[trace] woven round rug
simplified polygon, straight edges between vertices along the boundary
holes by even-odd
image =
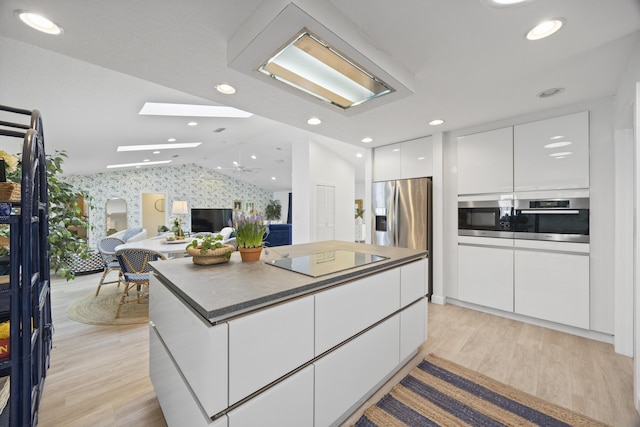
[[[93,292],[83,297],[71,305],[67,312],[67,317],[77,322],[94,325],[115,325],[138,324],[148,323],[149,319],[148,312],[148,299],[144,300],[139,303],[134,301],[123,305],[119,318],[115,318],[121,295],[123,284],[119,288],[116,284],[108,285],[102,287],[98,296]]]

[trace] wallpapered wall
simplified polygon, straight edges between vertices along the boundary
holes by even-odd
[[[88,235],[90,246],[95,246],[99,240],[106,235],[106,221],[105,208],[107,200],[113,198],[122,198],[126,201],[128,209],[128,227],[140,227],[142,220],[141,206],[142,202],[142,193],[164,193],[170,211],[173,200],[187,200],[190,208],[231,208],[234,200],[253,201],[258,212],[263,212],[273,194],[252,184],[246,183],[196,165],[187,165],[118,171],[85,176],[68,176],[63,179],[75,188],[88,193],[93,199],[91,204],[94,208],[89,210],[89,221],[93,228]],[[190,215],[184,217],[185,224],[190,225]],[[150,236],[156,235],[157,230],[147,230]],[[170,215],[167,211],[167,226]]]

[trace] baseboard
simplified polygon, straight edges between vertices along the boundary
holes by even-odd
[[[432,295],[431,298],[431,302],[440,305],[444,305],[445,303],[445,297],[436,295]]]
[[[600,332],[588,330],[535,318],[478,305],[450,298],[446,298],[446,302],[450,304],[506,318],[562,332],[610,344],[614,344],[614,336]]]

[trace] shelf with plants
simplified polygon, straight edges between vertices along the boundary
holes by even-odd
[[[0,327],[0,405],[8,399],[0,414],[0,425],[21,426],[37,424],[37,413],[47,371],[52,343],[52,328],[50,290],[48,186],[42,120],[39,112],[0,106],[3,117],[16,115],[29,124],[0,120],[0,137],[22,138],[21,170],[19,183],[0,183],[0,189],[11,187],[10,197],[0,190],[0,236],[9,236],[0,252],[8,253],[8,274],[0,274],[0,321],[7,320],[9,324]],[[9,329],[9,346],[1,341]],[[0,161],[0,182],[3,178],[4,166]],[[19,187],[19,193],[14,192]]]

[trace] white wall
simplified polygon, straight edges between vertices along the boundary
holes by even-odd
[[[353,208],[355,197],[355,172],[353,166],[336,154],[319,144],[312,141],[306,143],[296,142],[292,147],[292,162],[293,214],[292,239],[294,244],[315,241],[314,219],[316,210],[315,201],[315,192],[317,184],[335,187],[335,236],[337,240],[354,241],[354,213]]]
[[[638,134],[640,130],[640,112],[638,108],[640,100],[640,47],[639,43],[630,59],[627,67],[621,78],[617,89],[614,116],[616,160],[615,168],[617,181],[615,211],[616,209],[615,226],[617,238],[615,248],[616,261],[615,288],[615,350],[629,356],[635,356],[634,365],[634,385],[633,398],[636,409],[640,413],[640,337],[640,316],[638,312],[640,305],[639,278],[640,264],[640,234],[638,229],[640,209],[640,196],[638,192],[640,186],[638,170],[640,166],[640,142]],[[624,215],[634,207],[633,215]],[[629,238],[629,231],[633,229],[632,238]],[[634,157],[632,161],[628,161],[630,156]]]
[[[142,193],[161,193],[165,195],[166,205],[170,210],[173,200],[187,200],[189,208],[231,208],[233,200],[254,201],[257,211],[263,212],[273,193],[256,186],[213,171],[203,170],[201,166],[190,164],[177,166],[153,167],[103,173],[85,176],[77,175],[64,177],[65,181],[77,189],[88,192],[93,209],[89,209],[89,219],[93,228],[89,231],[89,244],[94,246],[106,233],[105,204],[109,198],[122,198],[126,201],[128,227],[142,227]],[[190,214],[184,217],[185,230],[190,230]],[[157,229],[147,230],[150,236],[155,235]],[[168,219],[171,211],[165,213],[169,226]]]
[[[590,267],[591,279],[591,329],[613,335],[614,301],[614,291],[612,282],[614,261],[614,236],[611,229],[613,219],[612,208],[614,201],[613,103],[613,98],[606,98],[567,106],[534,114],[506,119],[455,131],[446,134],[444,144],[444,192],[443,203],[444,207],[443,220],[444,244],[444,293],[446,297],[457,298],[457,137],[468,134],[550,118],[586,110],[590,111],[591,186],[590,217],[591,222],[590,237],[592,254]]]

